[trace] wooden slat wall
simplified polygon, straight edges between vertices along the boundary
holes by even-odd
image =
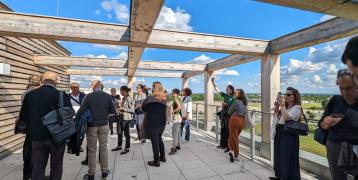
[[[21,100],[21,95],[26,89],[28,82],[29,75],[35,74],[42,75],[40,74],[46,71],[53,71],[61,75],[61,81],[58,87],[63,90],[68,90],[70,78],[66,73],[67,67],[34,65],[33,60],[33,55],[38,54],[64,56],[68,56],[69,54],[52,42],[44,40],[23,38],[7,37],[0,37],[0,63],[6,63],[11,65],[11,76],[0,76],[0,160],[23,146],[24,135],[15,135],[14,132],[15,121],[18,116],[21,105],[20,98]]]

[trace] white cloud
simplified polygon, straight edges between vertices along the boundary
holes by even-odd
[[[227,81],[228,86],[229,85],[233,85],[232,81]]]
[[[95,15],[100,15],[101,11],[102,10],[96,10],[95,13]]]
[[[128,59],[128,53],[126,52],[121,52],[120,54],[112,58],[124,59]]]
[[[316,74],[316,75],[313,76],[313,82],[317,83],[321,83],[322,81],[320,76]]]
[[[160,29],[164,29],[180,31],[192,31],[193,27],[189,25],[190,19],[191,19],[191,15],[186,12],[185,10],[181,9],[178,7],[174,10],[168,7],[164,6],[162,9],[155,25],[155,28]]]
[[[290,62],[285,66],[281,66],[282,74],[291,75],[298,75],[305,72],[313,71],[317,71],[322,70],[325,65],[323,64],[325,63],[317,63],[315,64],[310,61],[301,61],[294,59],[290,59]]]
[[[92,54],[89,54],[85,55],[85,57],[94,58],[107,58],[107,56],[102,54],[97,56],[96,56]]]
[[[237,70],[232,70],[225,68],[226,69],[222,69],[214,72],[214,75],[217,76],[240,76],[239,72],[235,71]]]
[[[336,16],[329,15],[325,15],[320,18],[320,22],[322,22],[335,18]]]
[[[111,50],[119,51],[124,49],[124,48],[123,46],[113,45],[96,44],[94,44],[93,47],[98,48],[106,49]]]
[[[135,80],[137,84],[144,84],[146,82],[144,78],[140,79],[137,79]]]
[[[305,61],[319,62],[327,62],[336,64],[337,63],[341,62],[341,57],[343,53],[345,47],[349,38],[343,38],[345,39],[341,39],[325,43],[323,47],[316,48],[312,47],[309,48],[309,51],[305,59]]]
[[[127,5],[123,4],[117,2],[117,0],[113,0],[109,1],[110,0],[106,0],[102,2],[101,5],[104,10],[108,12],[114,12],[116,16],[116,19],[124,23],[128,23],[129,17],[129,11]]]
[[[202,82],[196,77],[192,77],[194,78],[190,78],[190,82],[197,84],[198,84]]]
[[[206,64],[211,62],[215,60],[211,58],[212,57],[207,56],[204,54],[203,54],[199,56],[194,58],[192,61],[192,62],[202,64]]]
[[[331,64],[328,66],[327,73],[331,75],[335,75],[336,74],[338,70],[336,64]]]

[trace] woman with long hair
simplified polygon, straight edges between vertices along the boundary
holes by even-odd
[[[143,102],[147,97],[147,96],[144,92],[144,85],[140,84],[138,84],[136,88],[137,90],[137,95],[136,93],[134,97],[135,105],[135,112],[134,117],[137,131],[138,137],[138,141],[140,138],[139,133],[139,129],[143,121],[144,117],[144,113],[141,108]],[[140,141],[143,143],[147,140],[143,139]]]
[[[275,177],[270,177],[270,179],[293,180],[297,180],[301,179],[300,175],[299,156],[299,136],[284,130],[284,126],[286,122],[291,120],[296,121],[300,120],[301,116],[303,115],[303,111],[301,105],[301,99],[299,91],[296,88],[288,87],[283,97],[278,98],[274,105],[275,107],[274,116],[279,122],[275,123],[276,129],[274,139],[274,165]]]
[[[152,96],[150,96],[144,101],[142,105],[142,109],[145,113],[144,127],[145,131],[145,136],[151,140],[154,157],[154,161],[148,161],[148,165],[158,167],[160,166],[160,162],[166,162],[164,144],[162,139],[162,135],[164,131],[167,120],[167,97],[164,93],[163,85],[159,82],[154,82],[152,88]]]
[[[246,97],[244,91],[241,89],[236,89],[235,93],[236,99],[236,101],[232,103],[228,111],[230,118],[228,126],[229,130],[229,137],[228,144],[230,160],[232,162],[234,162],[234,156],[237,158],[239,154],[239,136],[245,125],[245,114],[247,111],[247,105],[248,105]]]

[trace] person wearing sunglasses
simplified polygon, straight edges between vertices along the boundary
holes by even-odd
[[[348,69],[342,69],[338,71],[336,83],[340,91],[340,95],[336,95],[331,98],[326,108],[325,109],[322,117],[318,124],[318,127],[324,130],[325,136],[325,143],[330,170],[331,175],[333,180],[347,180],[347,174],[340,169],[337,165],[341,150],[342,145],[340,144],[347,138],[340,136],[341,132],[345,130],[345,134],[350,134],[346,132],[350,129],[351,125],[346,125],[349,121],[349,117],[345,116],[346,113],[349,107],[358,111],[357,90],[357,86],[354,80],[354,76],[350,72]],[[354,136],[354,129],[351,133],[352,136]],[[358,177],[355,177],[356,180]]]
[[[284,126],[286,122],[291,120],[298,121],[303,113],[301,106],[301,99],[299,91],[296,89],[291,87],[287,87],[284,97],[278,97],[275,103],[274,119],[278,120],[274,125],[276,129],[274,137],[274,165],[275,177],[270,177],[269,179],[293,180],[297,180],[301,179],[300,175],[299,156],[299,135],[291,133],[284,130]]]
[[[147,97],[147,96],[144,92],[144,85],[140,84],[138,84],[136,88],[137,90],[137,92],[134,97],[135,105],[135,112],[134,117],[136,126],[137,134],[138,136],[136,140],[139,140],[140,138],[140,132],[139,134],[141,124],[142,124],[144,117],[144,113],[141,108],[143,102]],[[145,143],[146,141],[147,140],[143,139],[142,138],[141,143]]]

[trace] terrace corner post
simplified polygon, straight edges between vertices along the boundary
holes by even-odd
[[[132,95],[131,93],[132,96],[135,90],[134,87],[135,77],[133,76],[128,76],[127,83],[128,88],[132,89],[131,90]]]
[[[270,112],[273,107],[274,102],[277,96],[277,94],[280,90],[280,56],[277,54],[266,54],[262,56],[261,65],[261,111],[264,112]],[[260,155],[268,159],[273,160],[273,148],[271,136],[271,126],[272,116],[271,114],[263,113],[261,121],[261,138]]]
[[[189,78],[182,78],[182,89],[190,87],[189,86]]]
[[[215,125],[214,118],[214,110],[215,110],[213,106],[214,102],[214,98],[213,87],[211,80],[213,76],[213,71],[205,71],[204,76],[204,109],[205,113],[204,126],[204,130],[209,131],[211,131],[212,127]]]

